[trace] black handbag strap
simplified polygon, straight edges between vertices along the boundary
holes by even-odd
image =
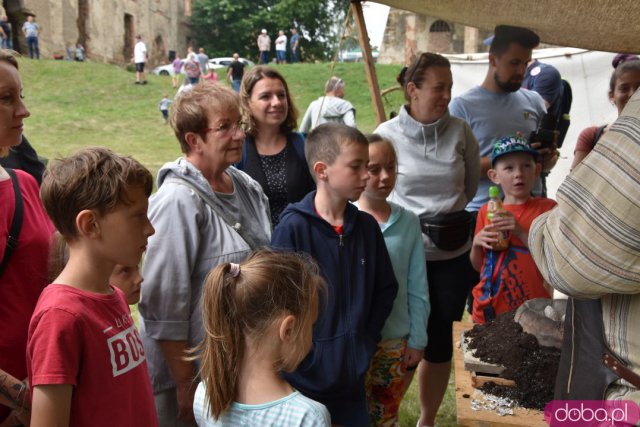
[[[0,264],[0,276],[2,275],[7,265],[11,255],[18,245],[18,238],[22,227],[24,212],[23,205],[23,201],[19,186],[18,179],[14,170],[12,169],[5,169],[10,176],[13,184],[15,199],[15,205],[13,218],[7,239],[4,255],[1,263]]]

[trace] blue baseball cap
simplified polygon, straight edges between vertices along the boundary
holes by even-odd
[[[531,148],[527,140],[521,136],[517,135],[515,136],[510,136],[504,137],[496,141],[494,144],[491,155],[492,167],[494,166],[496,161],[498,158],[507,154],[515,153],[519,152],[531,154],[536,159],[539,153],[535,150]]]

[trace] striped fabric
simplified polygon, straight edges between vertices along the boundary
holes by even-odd
[[[640,91],[637,91],[609,132],[605,133],[589,156],[569,175],[559,189],[557,195],[558,207],[536,219],[530,229],[529,244],[532,255],[545,279],[555,288],[564,293],[577,298],[601,298],[605,333],[610,349],[640,375]],[[612,399],[625,398],[640,402],[640,391],[622,380],[615,383],[607,392],[607,397]]]

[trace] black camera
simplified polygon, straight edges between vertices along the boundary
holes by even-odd
[[[541,143],[541,148],[549,148],[553,146],[557,139],[557,132],[553,130],[547,129],[539,129],[535,131],[532,131],[529,137],[529,144],[537,143]]]

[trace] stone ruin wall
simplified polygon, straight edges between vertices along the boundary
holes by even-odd
[[[411,58],[418,52],[434,52],[444,54],[453,54],[479,52],[485,52],[489,49],[483,44],[483,40],[490,35],[492,31],[479,30],[475,28],[453,23],[441,21],[437,18],[420,15],[407,11],[392,8],[389,14],[378,61],[383,64],[407,64],[411,62]],[[449,31],[432,31],[437,28],[442,30],[444,25]]]
[[[124,64],[130,63],[135,43],[135,35],[140,34],[147,47],[149,58],[149,67],[168,62],[169,51],[175,51],[184,54],[190,41],[189,30],[191,0],[27,0],[3,0],[3,6],[12,23],[14,32],[19,31],[18,50],[24,54],[28,53],[25,39],[22,35],[21,27],[28,13],[36,14],[35,21],[42,26],[43,30],[39,40],[40,54],[42,58],[52,58],[56,55],[66,56],[66,48],[75,48],[76,43],[83,44],[89,59],[100,62]]]

